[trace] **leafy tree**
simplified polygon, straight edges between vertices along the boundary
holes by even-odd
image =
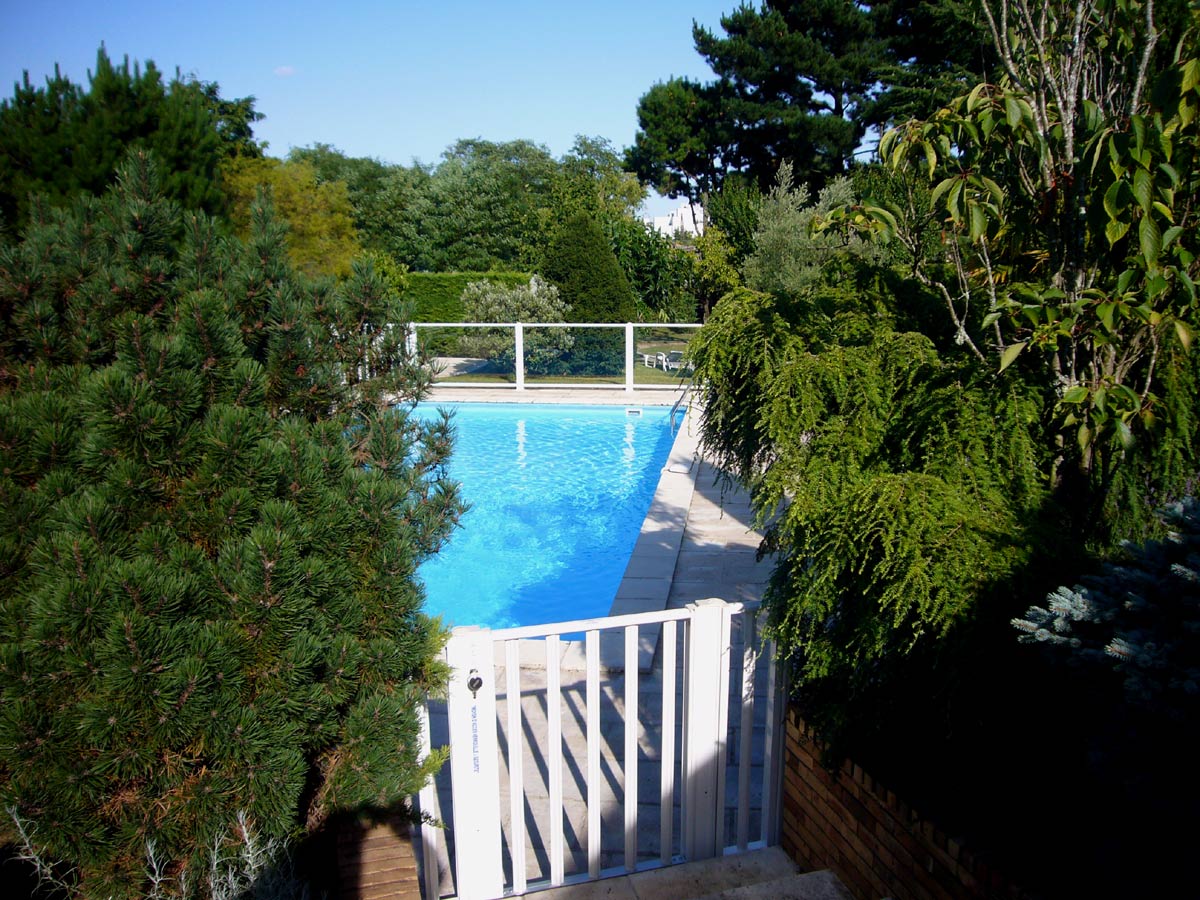
[[[230,204],[230,215],[236,235],[245,238],[251,230],[253,205],[259,191],[268,190],[277,213],[290,224],[286,239],[291,263],[309,275],[348,275],[353,260],[362,250],[353,222],[353,214],[345,183],[337,181],[319,182],[313,167],[304,162],[285,162],[270,158],[237,157],[227,162],[223,169],[224,185]]]
[[[247,244],[225,238],[213,220],[162,198],[150,159],[135,153],[106,194],[35,216],[18,244],[0,248],[0,690],[0,797],[8,824],[4,831],[69,895],[82,897],[209,896],[222,884],[247,886],[275,848],[318,826],[334,809],[391,805],[424,783],[429,768],[418,765],[415,705],[440,676],[433,657],[442,637],[425,615],[415,566],[443,542],[459,511],[455,490],[442,476],[450,439],[447,423],[422,426],[385,401],[391,393],[416,398],[428,379],[403,353],[396,298],[365,264],[337,289],[312,285],[290,268],[280,227],[264,204],[255,208]]]
[[[229,100],[220,96],[218,83],[202,81],[193,78],[184,80],[199,91],[207,105],[218,134],[221,138],[228,156],[240,156],[261,157],[267,143],[256,141],[253,135],[253,124],[263,119],[264,115],[253,108],[257,98],[252,96]]]
[[[621,157],[605,139],[578,136],[571,150],[557,161],[544,148],[523,140],[499,144],[481,140],[461,141],[449,149],[436,167],[390,165],[374,159],[350,158],[326,144],[292,150],[288,161],[312,166],[318,184],[344,183],[359,238],[365,247],[390,254],[397,261],[421,272],[529,270],[538,268],[554,231],[572,216],[583,212],[601,222],[614,235],[625,235],[645,192],[634,175],[624,171]]]
[[[585,215],[598,222],[637,298],[637,319],[695,320],[694,301],[686,295],[686,281],[690,268],[687,258],[666,239],[647,227],[634,215],[645,195],[645,190],[633,174],[625,170],[624,161],[606,139],[578,136],[571,150],[560,161],[553,200],[552,223],[557,229],[574,216]]]
[[[608,238],[610,247],[636,296],[636,317],[638,321],[694,322],[697,314],[696,301],[689,288],[693,266],[689,254],[640,220],[627,216],[602,218],[601,226]]]
[[[788,3],[765,3],[759,10],[744,5],[720,20],[725,35],[719,38],[706,28],[692,27],[696,48],[730,93],[725,110],[736,124],[731,144],[722,154],[727,166],[750,173],[761,185],[769,183],[781,161],[789,161],[809,179],[841,171],[865,131],[857,112],[867,98],[884,55],[866,7],[844,0],[802,0]]]
[[[369,262],[378,276],[384,283],[388,291],[398,296],[404,295],[411,283],[410,275],[406,266],[397,263],[391,255],[378,250],[367,250],[360,256],[360,260]]]
[[[881,88],[863,105],[862,118],[869,127],[897,125],[913,118],[927,118],[982,77],[989,78],[996,72],[998,62],[995,48],[978,0],[878,0],[867,5],[876,32],[885,46],[885,59],[877,75]]]
[[[749,487],[777,561],[767,600],[778,639],[795,656],[801,688],[836,683],[841,695],[836,703],[809,713],[826,727],[860,703],[912,653],[971,620],[980,597],[1031,559],[1034,547],[1026,529],[1036,529],[1044,494],[1038,475],[1038,393],[1023,384],[995,392],[952,352],[943,354],[930,338],[910,330],[915,320],[896,296],[887,258],[862,240],[852,245],[811,228],[823,211],[853,202],[847,180],[831,181],[814,204],[785,167],[760,211],[756,250],[743,267],[746,285],[719,300],[690,350],[708,397],[702,421],[702,440],[724,469]]]
[[[695,240],[696,257],[692,275],[692,288],[700,303],[705,317],[712,309],[718,300],[741,285],[741,279],[734,262],[734,252],[721,229],[711,225]]]
[[[640,99],[637,112],[639,129],[627,154],[627,164],[643,180],[663,194],[674,197],[683,195],[695,203],[719,186],[724,173],[722,156],[725,148],[732,140],[733,124],[723,105],[723,94],[718,86],[700,84],[689,79],[675,78],[655,85]]]
[[[721,189],[704,197],[704,207],[709,229],[715,227],[725,236],[732,251],[732,262],[739,267],[742,262],[754,249],[754,238],[758,225],[758,218],[763,196],[756,186],[750,185],[735,177],[724,179]]]
[[[544,273],[558,288],[564,301],[568,304],[573,320],[581,322],[633,322],[635,309],[633,292],[598,224],[586,215],[576,215],[567,221],[554,237],[547,254]]]
[[[1083,0],[1076,8],[1042,7],[1047,36],[1080,21],[1088,24],[1067,58],[1015,49],[1042,38],[1010,25],[1018,14],[992,12],[1000,56],[1013,71],[1001,86],[982,84],[940,115],[895,131],[882,145],[899,178],[862,178],[896,201],[861,204],[848,182],[831,181],[815,204],[784,175],[759,212],[755,249],[744,264],[745,283],[763,293],[739,292],[719,303],[692,353],[709,394],[703,438],[727,469],[750,486],[780,560],[769,599],[783,645],[798,650],[801,683],[831,685],[829,715],[845,715],[857,697],[877,696],[905,657],[981,620],[996,619],[1049,552],[1078,560],[1084,547],[1107,553],[1118,539],[1142,534],[1148,508],[1187,489],[1199,469],[1200,423],[1195,414],[1200,368],[1186,349],[1196,322],[1194,234],[1197,68],[1189,41],[1159,79],[1151,76],[1154,40],[1135,26],[1153,20],[1149,7],[1095,6]],[[1112,46],[1122,48],[1121,66],[1106,90]],[[900,237],[885,248],[871,247],[871,234]],[[1083,92],[1087,84],[1104,92],[1096,101]]]
[[[996,371],[1020,365],[1057,392],[1061,447],[1050,475],[1053,483],[1081,494],[1076,528],[1101,543],[1146,524],[1147,503],[1131,502],[1149,483],[1166,497],[1177,496],[1194,471],[1196,369],[1187,352],[1197,325],[1196,171],[1200,138],[1196,114],[1200,99],[1194,28],[1174,48],[1174,58],[1156,74],[1160,38],[1180,34],[1182,21],[1158,22],[1153,3],[1113,4],[1083,0],[1029,7],[1022,0],[984,5],[1006,75],[996,84],[980,84],[930,120],[910,122],[886,136],[880,150],[893,168],[923,172],[932,180],[931,207],[905,201],[850,214],[901,239],[911,250],[914,276],[940,293],[957,339],[981,365]],[[936,255],[927,254],[922,236],[934,216],[942,238]]]
[[[411,207],[411,214],[427,238],[419,256],[399,258],[416,269],[434,271],[528,269],[531,262],[538,260],[545,245],[558,169],[557,163],[544,148],[524,140],[499,144],[477,139],[461,140],[448,150]]]
[[[288,156],[288,161],[310,165],[319,184],[332,183],[344,184],[352,211],[353,222],[363,247],[389,254],[398,262],[410,266],[431,252],[413,208],[428,186],[431,174],[419,166],[407,167],[388,164],[376,159],[348,157],[330,145],[318,143],[310,147],[292,149]]]
[[[560,323],[568,320],[567,304],[562,300],[557,287],[534,274],[527,284],[506,286],[485,280],[469,283],[463,292],[464,321],[475,322],[534,323],[545,322]],[[532,373],[541,372],[573,347],[574,339],[565,328],[525,330],[523,337],[523,347],[526,370]],[[495,359],[507,371],[515,370],[515,344],[512,329],[488,330],[468,330],[459,343],[467,355]]]
[[[635,175],[626,170],[623,159],[607,139],[579,135],[560,163],[559,189],[555,201],[561,220],[581,211],[591,213],[602,219],[632,218],[647,193]]]
[[[29,197],[36,194],[58,204],[71,199],[78,193],[99,193],[110,183],[115,166],[129,147],[144,147],[164,162],[163,188],[167,195],[187,208],[218,214],[225,204],[216,173],[222,160],[232,151],[252,149],[250,125],[259,117],[253,110],[253,97],[224,101],[215,83],[176,79],[166,85],[154,63],[115,66],[101,46],[86,91],[56,71],[43,88],[33,87],[27,74],[12,98],[0,103],[0,155],[6,162],[0,169],[0,226],[11,238],[30,219]]]
[[[781,297],[796,298],[804,294],[807,288],[826,279],[825,267],[833,257],[847,250],[847,243],[839,235],[815,233],[813,225],[824,214],[854,202],[850,179],[842,177],[829,182],[821,191],[815,202],[810,202],[807,185],[794,185],[791,166],[785,163],[780,168],[776,184],[764,203],[759,217],[754,250],[744,261],[743,270],[748,287]],[[865,242],[857,238],[849,243],[849,250],[860,255],[871,253],[873,249]]]

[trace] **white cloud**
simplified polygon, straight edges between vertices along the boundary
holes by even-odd
[[[284,77],[284,78],[293,76],[296,72],[295,66],[287,65],[281,65],[283,66],[278,66],[273,70],[275,75],[279,77]]]

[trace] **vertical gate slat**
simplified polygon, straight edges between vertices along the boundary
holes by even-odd
[[[625,626],[625,697],[624,734],[625,738],[624,795],[625,865],[626,871],[635,871],[637,861],[637,827],[638,809],[637,773],[638,729],[638,625]]]
[[[422,813],[421,833],[424,889],[424,895],[428,898],[436,898],[440,896],[440,889],[437,856],[437,835],[439,830],[431,823],[430,819],[440,819],[440,811],[438,805],[436,784],[432,778],[421,789],[418,796],[419,807]],[[428,758],[431,752],[431,741],[427,696],[417,709],[420,738],[419,759],[423,761]]]
[[[723,851],[724,764],[725,729],[727,725],[729,659],[728,644],[729,619],[725,602],[716,598],[707,598],[688,605],[689,617],[687,650],[685,726],[686,746],[681,765],[686,774],[685,793],[687,808],[680,827],[684,853],[690,861],[717,857]]]
[[[660,860],[663,866],[671,864],[673,843],[673,815],[675,790],[674,777],[675,744],[676,640],[676,622],[663,622],[660,644],[662,648],[663,685],[662,702],[661,773],[660,792]]]
[[[766,725],[764,747],[762,821],[762,840],[769,845],[775,844],[778,839],[781,800],[783,725],[783,716],[785,708],[782,673],[778,670],[774,642],[767,641],[764,648],[768,656]]]
[[[725,846],[725,808],[728,750],[729,701],[731,654],[731,631],[732,617],[728,606],[722,608],[721,625],[721,649],[719,673],[718,704],[718,722],[716,754],[716,851],[719,856]]]
[[[510,797],[510,853],[512,864],[514,893],[524,892],[526,888],[526,847],[525,802],[523,776],[524,736],[520,681],[520,653],[519,640],[505,641],[505,654],[508,722],[508,742]]]
[[[689,831],[687,824],[692,813],[689,804],[690,791],[689,784],[689,734],[691,727],[688,719],[690,680],[690,658],[693,635],[692,621],[688,619],[683,622],[683,648],[682,671],[684,673],[681,686],[681,739],[679,751],[680,763],[680,777],[678,789],[680,799],[681,817],[680,841],[681,855],[688,856],[691,851],[687,838]]]
[[[557,886],[564,882],[564,844],[562,768],[563,756],[561,710],[560,637],[556,634],[546,637],[547,708],[549,735],[549,745],[546,752],[549,767],[550,793],[550,850],[551,884]]]
[[[748,611],[741,616],[743,642],[740,735],[738,771],[738,799],[736,825],[736,840],[739,851],[746,851],[749,839],[751,758],[755,702],[754,690],[756,666],[757,662],[755,616]]]
[[[601,865],[601,836],[600,791],[601,780],[600,753],[601,736],[600,727],[599,655],[599,630],[593,630],[586,633],[587,768],[588,774],[587,789],[588,868],[589,878],[599,878]]]

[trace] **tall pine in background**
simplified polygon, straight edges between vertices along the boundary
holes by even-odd
[[[230,156],[261,156],[261,146],[253,140],[252,123],[263,117],[254,110],[255,98],[221,99],[218,84],[178,76],[166,83],[154,63],[113,65],[102,45],[86,87],[74,83],[58,71],[41,86],[34,86],[27,74],[0,106],[0,203],[0,233],[13,240],[29,220],[31,195],[43,196],[55,204],[70,201],[79,193],[99,194],[112,182],[114,169],[131,146],[152,151],[163,165],[161,180],[163,194],[186,207],[214,214],[222,212],[225,204],[217,169]]]
[[[216,893],[215,880],[244,886],[272,857],[261,852],[316,828],[333,810],[390,804],[419,788],[429,771],[417,761],[416,703],[440,673],[433,661],[442,635],[424,613],[416,566],[442,543],[460,512],[455,488],[443,476],[451,439],[447,422],[420,426],[384,399],[418,397],[425,379],[402,349],[397,299],[367,265],[340,284],[306,282],[289,267],[281,228],[260,204],[246,245],[222,236],[212,220],[162,198],[153,160],[134,152],[105,196],[34,214],[21,242],[0,248],[0,798],[4,814],[1,838],[19,843],[48,877],[80,897],[192,896]]]
[[[558,288],[561,298],[568,304],[571,321],[583,323],[624,323],[634,321],[636,314],[636,297],[599,225],[585,213],[571,217],[560,227],[549,247],[543,265],[543,273]],[[572,374],[607,375],[620,374],[624,369],[624,335],[613,329],[577,329],[572,334],[574,344],[565,361],[566,371]]]

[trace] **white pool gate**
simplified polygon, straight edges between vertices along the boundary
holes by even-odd
[[[426,900],[440,896],[443,885],[450,884],[459,900],[483,900],[769,846],[778,842],[784,688],[771,643],[761,637],[759,605],[712,598],[677,609],[508,629],[456,628],[444,651],[451,673],[445,712],[450,750],[449,773],[452,828],[442,828],[428,821],[422,827],[423,886]],[[648,690],[661,678],[661,698],[652,698],[662,726],[656,752],[661,773],[657,793],[641,802],[659,809],[658,852],[652,856],[638,849],[639,659]],[[571,823],[564,813],[563,667],[586,670],[584,708],[577,712],[586,740],[586,774],[579,759],[576,778],[586,809],[586,822]],[[602,687],[607,685],[609,714],[623,719],[623,763],[610,746],[609,766],[621,765],[624,847],[602,848],[601,800],[603,735],[601,724]],[[532,845],[548,865],[535,882],[527,878],[527,815],[548,823]],[[532,746],[522,696],[544,696],[547,733]],[[544,761],[545,798],[528,795],[524,759],[528,753]],[[508,762],[507,784],[502,786],[496,667],[504,669],[504,751]],[[441,819],[436,786],[430,785],[418,797],[423,816]],[[430,752],[430,718],[426,710],[423,720],[423,753]],[[563,823],[587,837],[568,847]],[[502,797],[508,793],[507,836],[502,833]],[[522,690],[524,678],[543,678],[545,686]],[[752,816],[754,793],[760,794],[759,816]],[[566,872],[573,849],[582,861]],[[676,805],[679,809],[680,834],[674,834]],[[762,731],[761,747],[755,750],[755,729]],[[439,857],[450,872],[439,873]],[[605,858],[619,865],[601,866]],[[582,641],[563,638],[583,634]]]

